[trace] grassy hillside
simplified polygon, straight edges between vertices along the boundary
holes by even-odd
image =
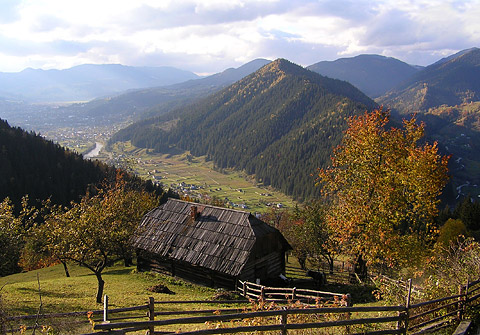
[[[71,265],[69,268],[71,275],[70,279],[65,277],[62,265],[51,267],[29,272],[12,275],[0,278],[0,285],[4,306],[8,315],[35,315],[40,305],[39,286],[37,279],[39,279],[43,313],[77,312],[81,311],[102,310],[103,304],[95,304],[96,284],[96,277],[86,269]],[[106,269],[104,277],[105,283],[105,292],[109,297],[110,309],[145,305],[149,297],[154,297],[155,301],[177,301],[212,300],[217,293],[215,289],[199,286],[173,277],[152,273],[138,273],[134,267],[124,267],[120,264]],[[86,315],[81,317],[40,320],[40,325],[48,325],[61,334],[77,334],[92,331]],[[245,304],[222,304],[210,303],[206,304],[191,303],[187,304],[168,304],[155,306],[155,311],[186,311],[225,308],[232,308],[245,306]],[[294,257],[289,257],[287,264],[287,276],[294,278],[306,278],[298,275],[299,269],[298,263]],[[153,293],[146,289],[158,284],[163,284],[176,294]],[[182,330],[196,330],[196,325],[185,325]],[[176,325],[171,328],[162,328],[162,330],[177,331]],[[172,315],[162,317],[166,319],[182,316]],[[144,316],[144,311],[140,311],[135,314]],[[22,324],[31,325],[33,320]],[[101,320],[101,315],[93,318]],[[137,320],[146,320],[145,316]],[[16,327],[22,322],[16,322]],[[162,319],[157,315],[156,319]],[[144,334],[144,331],[138,333]]]
[[[38,311],[40,305],[39,286],[37,279],[37,274],[39,279],[43,313],[54,313],[99,310],[103,309],[103,305],[95,303],[95,298],[97,281],[95,276],[87,269],[72,265],[69,267],[71,278],[66,278],[61,265],[51,267],[25,273],[21,273],[0,278],[0,284],[3,301],[8,315],[35,315]],[[216,290],[195,285],[170,277],[157,274],[145,273],[137,273],[135,267],[125,267],[119,265],[107,268],[104,275],[105,285],[105,294],[109,296],[109,308],[131,307],[145,304],[152,295],[156,301],[171,300],[210,300],[215,294]],[[63,333],[70,327],[65,319],[42,321],[41,324],[47,323]],[[86,316],[75,319],[83,322],[81,324],[69,325],[75,329],[72,333],[88,332],[91,328]],[[150,292],[146,289],[160,283],[167,286],[175,295]],[[179,306],[170,306],[168,310],[176,310]],[[183,308],[202,308],[190,305]],[[158,307],[159,311],[164,307]]]

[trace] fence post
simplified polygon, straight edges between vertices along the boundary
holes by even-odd
[[[458,321],[461,321],[463,316],[464,301],[463,297],[464,299],[463,285],[459,285],[459,287],[458,294],[460,295],[458,298],[457,311],[458,309],[457,316]]]
[[[282,307],[283,312],[281,316],[282,334],[283,335],[287,335],[287,327],[288,312],[286,308],[287,307]]]
[[[293,302],[296,298],[296,287],[292,288],[292,300]]]
[[[404,324],[404,329],[403,334],[407,334],[409,319],[409,311],[411,300],[412,283],[412,279],[410,277],[407,282],[407,292],[405,304],[406,309],[404,313],[405,313]],[[397,323],[397,330],[398,328],[399,330],[401,321],[399,320]],[[400,315],[403,312],[399,312],[399,317]]]
[[[346,296],[346,301],[347,307],[351,307],[353,306],[351,294],[349,293],[347,293]]]
[[[243,283],[243,295],[246,299],[247,297],[247,285],[245,280]]]
[[[149,301],[148,306],[149,310],[147,314],[150,322],[155,320],[154,301],[154,297],[149,297]],[[148,330],[147,331],[147,335],[153,335],[154,333],[154,326],[150,326]]]
[[[468,278],[467,283],[465,287],[464,295],[463,312],[464,313],[465,313],[467,306],[468,302],[469,286],[470,281]]]
[[[104,306],[103,321],[104,323],[108,323],[109,322],[108,319],[108,295],[104,295]]]
[[[265,300],[265,294],[264,290],[265,286],[261,285],[263,286],[261,286],[260,299]]]

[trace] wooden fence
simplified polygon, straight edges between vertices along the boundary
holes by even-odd
[[[339,283],[343,284],[358,283],[362,283],[358,279],[354,271],[352,266],[348,263],[342,262],[336,262],[332,271],[329,267],[328,264],[322,263],[315,267],[314,270],[323,274],[325,278],[328,283]],[[292,274],[297,280],[305,278],[312,279],[306,275],[307,270],[300,270],[299,268],[291,267],[287,266],[286,268],[288,273]]]
[[[402,325],[405,310],[405,306],[381,306],[377,307],[364,307],[308,308],[289,309],[285,308],[273,310],[217,315],[160,320],[133,322],[95,324],[94,329],[104,331],[108,334],[122,334],[143,329],[148,329],[150,334],[165,334],[165,332],[155,332],[152,328],[171,325],[182,326],[189,324],[210,324],[212,328],[183,332],[171,332],[176,334],[187,335],[196,335],[238,333],[262,331],[279,331],[286,335],[288,330],[340,327],[347,329],[354,326],[375,325],[390,323],[390,327],[381,331],[368,332],[360,331],[359,334],[403,334],[405,329]],[[352,313],[370,313],[372,312],[394,313],[397,315],[389,316],[362,318],[351,318]],[[319,322],[310,322],[305,318],[300,319],[301,323],[296,322],[288,323],[289,316],[301,316],[314,315]],[[236,320],[238,327],[222,327],[222,322]],[[253,318],[260,318],[262,322],[253,326],[248,325]],[[248,320],[245,324],[241,323],[244,320]]]
[[[440,329],[456,323],[463,318],[466,308],[470,306],[478,306],[480,295],[480,280],[459,288],[458,294],[439,299],[411,304],[410,299],[412,288],[411,281],[407,283],[408,289],[405,306],[372,306],[368,307],[346,306],[337,303],[334,307],[321,307],[317,305],[299,304],[283,306],[277,303],[273,310],[252,310],[237,306],[249,301],[156,301],[152,298],[144,305],[126,308],[108,309],[108,298],[103,311],[92,311],[95,332],[83,335],[104,334],[123,334],[146,329],[148,334],[165,334],[172,333],[188,335],[239,333],[258,331],[277,331],[287,335],[288,330],[328,328],[328,331],[349,334],[369,334],[373,335],[390,334],[419,334]],[[193,311],[158,311],[155,306],[170,304],[236,304],[237,307],[222,309],[204,309]],[[40,317],[71,317],[83,314],[86,320],[87,312],[44,315]],[[172,329],[197,324],[202,329],[184,332],[173,331]],[[288,301],[293,296],[304,295],[297,290],[285,289]],[[258,284],[246,283],[246,290],[258,293]],[[263,291],[264,296],[267,300],[269,293],[279,293],[264,286]],[[7,320],[24,320],[38,316],[11,317]],[[190,316],[166,320],[169,316],[186,314]],[[231,327],[226,327],[227,322],[235,320]],[[255,326],[250,325],[253,320],[259,320]],[[143,318],[145,321],[131,321]],[[244,288],[243,281],[239,288]],[[164,331],[158,331],[161,326]],[[170,327],[168,332],[164,327]],[[97,318],[102,314],[104,318]],[[260,286],[260,298],[262,290]],[[196,314],[202,316],[191,316]]]
[[[409,290],[406,303],[406,308],[408,312],[407,327],[407,334],[420,334],[429,331],[436,330],[450,326],[453,323],[462,320],[467,307],[472,306],[478,306],[478,300],[480,297],[480,280],[475,281],[459,287],[459,294],[429,301],[422,302],[414,304],[410,304],[410,294],[412,289],[411,280],[409,282]]]
[[[316,329],[336,327],[343,327],[337,332],[351,334],[418,334],[435,331],[453,324],[462,319],[467,306],[476,306],[480,297],[480,281],[474,282],[460,288],[459,294],[429,301],[414,304],[410,304],[410,297],[412,289],[411,281],[408,281],[408,292],[405,306],[384,306],[362,307],[349,306],[312,308],[308,307],[290,309],[286,307],[276,310],[235,313],[236,310],[222,311],[230,314],[160,320],[132,322],[96,324],[94,328],[110,334],[123,334],[127,332],[142,329],[148,329],[150,334],[163,334],[153,331],[155,327],[165,326],[208,323],[216,327],[226,321],[236,320],[238,327],[233,327],[197,330],[186,332],[177,332],[177,334],[194,335],[234,333],[261,331],[279,331],[283,334],[287,334],[288,330],[303,329]],[[255,295],[268,299],[269,294],[277,294],[277,290],[250,283],[242,283],[238,287]],[[262,318],[262,324],[253,326],[242,325],[242,320],[249,320],[253,318]],[[299,293],[291,289],[284,289],[283,295],[291,296]],[[315,316],[311,319],[300,316]],[[270,298],[273,302],[280,299]]]
[[[324,304],[333,303],[345,306],[351,306],[351,298],[350,294],[343,294],[319,291],[315,290],[294,288],[285,288],[269,287],[244,281],[239,281],[237,288],[240,294],[245,298],[257,300],[261,299],[268,302],[279,302],[298,301],[309,304],[316,304],[320,303]]]

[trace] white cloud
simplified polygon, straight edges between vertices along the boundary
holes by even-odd
[[[47,68],[63,68],[82,63],[119,62],[130,65],[171,65],[198,72],[217,72],[228,66],[237,66],[252,59],[260,57],[272,59],[282,57],[307,66],[318,61],[363,53],[377,53],[398,58],[411,63],[425,65],[435,61],[439,58],[462,49],[480,45],[480,0],[448,1],[434,0],[301,0],[293,2],[289,0],[256,1],[252,0],[100,0],[27,0],[21,1],[3,0],[0,4],[0,61],[0,71],[17,71],[29,66]]]

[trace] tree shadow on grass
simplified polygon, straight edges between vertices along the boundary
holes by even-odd
[[[121,269],[112,269],[104,271],[103,274],[114,275],[124,275],[129,274],[132,272],[132,268],[123,268]]]

